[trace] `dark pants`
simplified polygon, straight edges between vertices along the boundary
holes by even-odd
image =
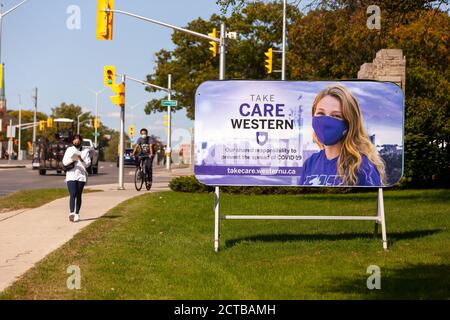
[[[82,202],[82,195],[83,189],[85,185],[85,182],[79,181],[67,181],[67,186],[69,191],[70,197],[70,211],[71,213],[76,212],[75,213],[79,214]],[[75,207],[76,207],[76,211],[75,212]]]
[[[155,157],[151,156],[153,157],[147,157],[143,160],[145,161],[144,165],[146,169],[147,175],[147,177],[148,181],[152,181],[152,168],[153,158]]]
[[[140,161],[144,161],[144,166],[147,173],[147,179],[148,181],[152,181],[152,165],[154,156],[150,157],[151,156],[139,156],[137,159],[136,163],[136,167],[140,165]]]

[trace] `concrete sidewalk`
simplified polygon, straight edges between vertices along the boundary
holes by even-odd
[[[39,261],[68,241],[82,229],[125,200],[147,193],[144,188],[139,192],[135,191],[134,184],[125,184],[125,190],[117,190],[117,184],[87,186],[86,189],[103,190],[103,192],[84,193],[80,219],[78,223],[71,223],[68,218],[68,197],[59,199],[35,209],[25,209],[7,212],[0,214],[0,292],[5,289]],[[154,183],[150,192],[165,191],[169,190],[167,181],[159,183]],[[190,174],[188,168],[174,169],[171,174],[166,175],[171,177]]]

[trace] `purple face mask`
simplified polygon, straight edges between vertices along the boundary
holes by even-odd
[[[312,125],[316,135],[319,141],[323,144],[327,146],[333,145],[337,143],[344,138],[346,134],[348,129],[345,121],[333,117],[327,116],[314,116],[312,121]]]

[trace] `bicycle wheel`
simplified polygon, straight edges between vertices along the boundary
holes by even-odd
[[[136,190],[139,191],[141,190],[143,185],[144,179],[144,175],[142,170],[141,167],[137,167],[135,173],[135,180],[134,178],[135,186]]]

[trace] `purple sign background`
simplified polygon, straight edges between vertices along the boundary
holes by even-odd
[[[344,86],[358,102],[362,117],[362,122],[369,138],[385,166],[385,179],[383,183],[374,184],[356,185],[361,187],[390,186],[398,182],[403,174],[403,147],[404,99],[402,89],[391,82],[362,81],[251,81],[208,81],[200,85],[196,92],[195,113],[195,175],[199,181],[207,185],[290,186],[349,186],[340,184],[339,176],[325,172],[318,174],[316,178],[302,184],[303,167],[306,160],[313,156],[317,157],[321,149],[313,140],[312,115],[312,107],[314,99],[321,90],[334,85]]]

